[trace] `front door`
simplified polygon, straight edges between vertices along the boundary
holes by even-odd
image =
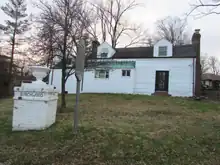
[[[168,93],[169,79],[169,71],[156,71],[156,75],[155,90],[158,91],[167,91]]]

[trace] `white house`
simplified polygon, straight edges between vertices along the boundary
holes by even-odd
[[[197,82],[196,75],[200,71],[196,71],[196,64],[197,56],[200,50],[195,48],[195,44],[173,46],[169,41],[162,39],[152,47],[144,47],[122,48],[113,49],[106,41],[97,47],[95,43],[93,43],[93,52],[91,56],[91,59],[101,60],[104,64],[99,66],[85,70],[82,93],[116,93],[139,94],[153,95],[154,94],[165,94],[173,96],[180,96],[187,97],[194,96],[195,88]],[[50,83],[53,84],[61,93],[61,69],[58,68],[53,70],[50,75]],[[76,82],[75,75],[73,75],[66,81],[66,91],[69,93],[75,93],[76,89]],[[200,45],[200,35],[198,29],[194,34],[197,38],[193,38],[193,42],[198,38],[199,47]]]

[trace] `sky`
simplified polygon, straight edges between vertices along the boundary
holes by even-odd
[[[141,6],[133,10],[126,15],[127,20],[137,24],[142,24],[143,27],[147,29],[150,33],[154,33],[155,27],[155,22],[159,19],[163,18],[167,16],[175,16],[184,17],[186,12],[187,14],[190,10],[191,6],[189,5],[197,0],[137,0],[141,5]],[[220,23],[220,15],[211,15],[198,19],[194,19],[192,16],[188,18],[188,30],[190,35],[192,35],[195,29],[201,29],[201,36],[202,34],[201,43],[201,49],[202,53],[206,53],[210,56],[215,56],[220,58],[220,29],[219,31]],[[30,4],[31,0],[27,0],[28,4],[28,11],[30,12],[38,13]],[[4,20],[7,18],[1,10],[0,12],[0,23],[4,23]],[[8,0],[0,0],[0,5],[3,5]]]

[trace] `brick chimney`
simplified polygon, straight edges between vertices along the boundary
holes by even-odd
[[[95,59],[97,58],[97,49],[100,44],[97,40],[93,40],[95,41],[92,41],[92,58]]]
[[[201,38],[200,29],[196,29],[192,37],[192,44],[196,53],[196,62],[195,77],[195,90],[194,92],[196,97],[200,97],[201,95],[201,69],[200,58],[200,54]]]

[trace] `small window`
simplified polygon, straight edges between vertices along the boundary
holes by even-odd
[[[109,71],[107,70],[96,70],[95,73],[95,78],[106,79],[110,78],[109,77]]]
[[[66,60],[66,64],[69,65],[73,64],[72,63],[72,59],[71,58],[67,58]]]
[[[7,72],[10,70],[8,68],[4,68],[4,71]]]
[[[167,46],[160,46],[159,49],[159,56],[167,56]]]
[[[101,52],[101,58],[107,58],[108,56],[108,52],[109,54],[108,48],[103,48]]]
[[[122,70],[122,76],[125,77],[130,77],[131,75],[131,70]]]
[[[107,58],[108,53],[101,53],[101,58]]]
[[[4,82],[4,86],[8,87],[9,85],[9,83],[8,82]]]

